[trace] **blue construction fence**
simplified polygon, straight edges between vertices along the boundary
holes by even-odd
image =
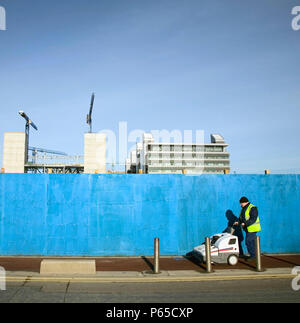
[[[251,202],[258,207],[262,228],[261,237],[262,251],[270,253],[300,253],[300,175],[205,175],[197,176],[175,175],[67,175],[45,174],[0,174],[0,256],[18,256],[129,256],[153,255],[154,237],[160,237],[161,255],[184,255],[203,242],[205,237],[224,231],[232,219],[239,216],[240,210],[239,200],[241,196],[247,196]]]

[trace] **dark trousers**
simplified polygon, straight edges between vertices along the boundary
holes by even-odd
[[[256,232],[251,233],[247,232],[246,235],[246,245],[251,258],[255,258],[256,257],[255,246]]]

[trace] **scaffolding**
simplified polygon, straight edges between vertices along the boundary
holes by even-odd
[[[84,156],[74,155],[76,156],[70,156],[64,153],[47,150],[32,148],[33,153],[31,157],[25,166],[25,173],[47,173],[70,174],[78,174],[84,172]],[[38,155],[38,152],[43,153]]]

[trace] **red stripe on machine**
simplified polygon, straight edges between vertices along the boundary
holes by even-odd
[[[217,250],[210,252],[212,253],[219,252],[230,251],[234,249],[232,248],[227,249]]]

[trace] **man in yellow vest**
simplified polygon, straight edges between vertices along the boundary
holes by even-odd
[[[248,259],[249,260],[256,259],[255,244],[256,234],[261,231],[260,220],[259,221],[258,211],[257,207],[250,203],[248,199],[246,197],[242,197],[240,200],[240,204],[242,208],[240,216],[239,221],[234,224],[235,225],[241,225],[246,233],[246,244],[248,251],[250,255]]]

